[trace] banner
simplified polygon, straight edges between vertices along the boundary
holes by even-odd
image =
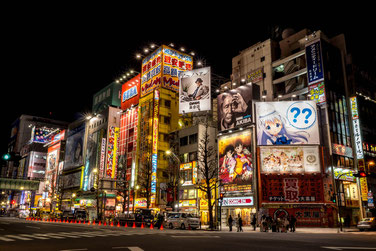
[[[316,102],[318,104],[322,104],[326,103],[325,85],[323,81],[308,86],[308,92],[311,96],[310,97],[311,100]]]
[[[223,198],[222,205],[223,207],[238,206],[253,206],[254,204],[253,196],[248,196],[246,197],[227,197]]]
[[[316,106],[315,101],[283,101],[279,102],[257,102],[256,105],[257,140],[258,145],[278,145],[301,144],[309,144],[316,145],[320,144]]]
[[[306,45],[305,49],[306,55],[307,72],[308,82],[308,86],[312,83],[318,82],[324,80],[323,61],[321,51],[321,40],[317,40],[312,43]]]
[[[278,174],[287,173],[320,173],[320,161],[318,147],[316,146],[306,146],[302,147],[286,146],[280,146],[276,147],[260,147],[260,166],[261,173],[274,173]]]
[[[211,110],[211,75],[210,67],[209,67],[183,72],[180,75],[179,98],[179,113],[182,114],[186,113],[202,111]]]
[[[241,127],[251,123],[252,121],[252,84],[246,84],[237,88],[221,94],[217,96],[218,112],[218,131],[222,131]]]
[[[252,161],[252,135],[251,130],[242,131],[220,137],[218,141],[219,161],[219,175],[221,182],[224,186],[225,191],[252,191],[253,164]]]
[[[107,161],[106,176],[109,178],[116,178],[116,174],[118,157],[118,150],[120,129],[117,127],[111,126],[108,131],[108,135],[107,154]]]

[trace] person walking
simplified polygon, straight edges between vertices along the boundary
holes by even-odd
[[[256,216],[254,213],[251,224],[254,230],[255,232],[256,230],[256,225],[257,219],[256,221]]]
[[[284,217],[282,221],[282,231],[281,232],[287,233],[288,225],[289,225],[289,221],[288,221],[287,217]]]
[[[243,232],[242,225],[242,219],[239,213],[238,216],[238,232]]]
[[[228,219],[229,231],[231,232],[232,231],[233,221],[231,214]]]
[[[263,232],[268,232],[267,221],[267,219],[265,215],[264,214],[261,218],[260,231]]]
[[[293,216],[291,216],[290,223],[290,232],[295,232],[296,228],[296,221],[297,221],[295,217]]]

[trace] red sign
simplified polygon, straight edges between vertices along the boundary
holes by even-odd
[[[134,105],[138,104],[140,95],[140,74],[128,81],[122,85],[121,105],[121,110],[125,110],[129,108],[133,105]]]

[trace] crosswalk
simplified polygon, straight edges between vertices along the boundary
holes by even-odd
[[[62,239],[75,238],[73,239],[82,238],[106,237],[111,236],[121,236],[138,235],[142,235],[153,234],[150,232],[137,232],[115,231],[85,231],[83,232],[64,232],[42,233],[20,234],[14,234],[0,235],[0,242],[2,241],[6,242],[21,241],[43,240],[56,239]]]

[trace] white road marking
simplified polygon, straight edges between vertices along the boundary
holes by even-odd
[[[3,237],[0,236],[0,240],[7,241],[7,242],[10,241],[15,241],[15,240]]]
[[[29,226],[25,226],[29,228],[40,229],[40,227]]]
[[[49,233],[47,234],[35,234],[33,235],[39,236],[51,238],[58,239],[65,239],[65,237],[62,237],[55,234]]]
[[[173,235],[170,237],[175,238],[220,238],[220,236],[183,236]]]
[[[49,239],[49,238],[38,236],[37,236],[30,234],[20,234],[19,236],[29,237],[37,239]]]
[[[59,250],[62,251],[80,251],[89,250],[85,248],[86,249],[71,249]]]
[[[138,247],[129,247],[127,248],[131,251],[144,251],[144,250]]]
[[[5,235],[5,237],[6,237],[22,240],[32,240],[32,239],[16,235]]]

